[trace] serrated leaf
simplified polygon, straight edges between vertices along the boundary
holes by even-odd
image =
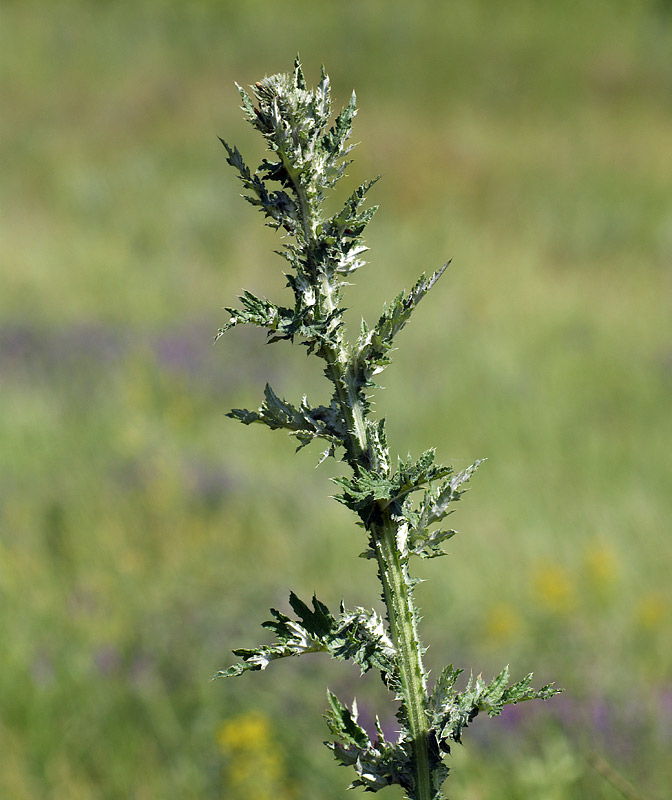
[[[371,744],[367,733],[357,722],[357,715],[356,704],[351,712],[331,691],[328,691],[328,698],[331,711],[326,718],[330,729],[333,734],[337,736],[347,745],[351,745],[358,748],[366,748]]]
[[[312,103],[313,116],[314,116],[316,127],[319,131],[327,124],[331,111],[331,98],[330,79],[322,65],[320,80],[314,93],[314,99]]]
[[[383,619],[374,611],[369,611],[358,607],[351,611],[343,609],[328,637],[327,646],[332,656],[340,660],[351,660],[360,667],[361,672],[365,673],[374,668],[379,670],[385,683],[391,687],[396,680],[396,651],[393,643],[388,634]]]
[[[442,556],[447,553],[442,549],[441,544],[455,536],[457,532],[453,530],[437,530],[429,531],[425,530],[419,531],[415,530],[409,534],[409,544],[408,548],[409,554],[424,558],[433,558]]]
[[[351,134],[352,122],[357,113],[356,100],[355,92],[353,91],[348,104],[337,116],[333,126],[322,138],[320,144],[321,148],[334,160],[338,159],[347,154],[353,148],[345,146]]]
[[[272,222],[267,224],[275,228],[283,227],[290,233],[295,231],[299,216],[296,203],[284,190],[270,191],[258,174],[252,174],[236,147],[230,147],[226,141],[220,137],[220,140],[228,153],[227,162],[238,170],[240,179],[244,187],[252,194],[243,196],[249,203],[263,211],[266,217],[270,218]],[[269,163],[265,161],[262,167],[266,167]]]
[[[298,408],[277,396],[268,383],[264,390],[265,400],[257,412],[244,409],[234,409],[226,415],[245,424],[261,423],[272,429],[285,429],[299,441],[299,450],[317,438],[330,442],[331,448],[341,444],[344,437],[344,431],[339,427],[341,423],[333,409],[322,406],[311,408],[304,396]]]
[[[426,450],[415,462],[410,456],[407,460],[399,459],[397,471],[390,476],[367,470],[361,467],[353,477],[336,477],[331,480],[344,490],[336,499],[358,513],[362,518],[366,518],[373,510],[374,505],[379,504],[382,509],[393,503],[402,504],[407,496],[435,480],[440,479],[451,472],[450,468],[434,463],[434,449]]]
[[[430,698],[430,707],[437,711],[439,711],[448,705],[452,699],[452,692],[457,680],[464,670],[459,668],[455,668],[452,664],[448,664],[442,671],[433,688]]]
[[[446,752],[450,751],[449,741],[461,742],[462,731],[482,711],[493,717],[502,713],[503,706],[533,699],[546,699],[562,691],[547,685],[536,691],[530,687],[532,675],[528,675],[522,680],[507,688],[509,677],[508,666],[503,670],[488,684],[483,681],[480,675],[475,679],[471,676],[464,691],[453,693],[453,687],[461,670],[455,670],[451,665],[443,673],[432,694],[431,707],[432,724],[437,733],[439,745]]]
[[[452,468],[443,467],[444,476],[441,485],[427,489],[416,511],[409,502],[404,503],[400,519],[405,519],[409,529],[408,538],[408,554],[428,558],[435,558],[446,554],[440,545],[457,534],[456,530],[430,530],[430,526],[441,520],[450,513],[449,506],[461,498],[465,491],[458,488],[467,482],[482,461],[482,459],[456,475],[452,475]],[[430,481],[436,479],[436,473],[430,474],[419,461],[414,471],[418,477],[429,477]]]
[[[343,489],[343,493],[334,498],[361,515],[369,513],[377,501],[389,500],[393,496],[394,486],[390,479],[360,467],[359,473],[351,478],[345,477],[336,477],[331,480]]]
[[[447,466],[434,463],[435,455],[435,448],[430,448],[421,455],[416,461],[409,456],[406,460],[399,459],[398,468],[392,478],[394,486],[394,499],[398,501],[402,500],[408,495],[423,488],[423,487],[452,473],[452,468]]]
[[[302,67],[298,53],[294,60],[294,83],[296,88],[300,90],[306,90],[306,82],[302,68]]]
[[[384,307],[383,312],[376,325],[361,336],[357,343],[357,361],[362,364],[367,375],[371,376],[377,374],[389,364],[389,353],[393,346],[394,339],[405,326],[420,301],[435,284],[448,266],[449,261],[429,277],[423,274],[408,294],[400,293],[390,305]]]
[[[462,485],[467,482],[472,475],[485,459],[481,459],[456,475],[452,475],[438,487],[427,491],[419,509],[419,518],[417,527],[421,529],[428,527],[436,522],[440,521],[449,513],[448,509],[450,504],[459,500],[464,491],[458,491]]]
[[[333,630],[335,622],[334,618],[329,611],[327,607],[314,596],[312,601],[313,607],[313,611],[291,591],[290,596],[290,605],[299,618],[304,628],[308,631],[310,635],[322,640],[329,636]]]
[[[372,742],[365,730],[358,724],[356,701],[351,712],[332,692],[328,692],[330,711],[324,716],[332,735],[338,737],[336,742],[325,742],[341,765],[354,767],[358,777],[348,788],[363,787],[365,791],[376,792],[388,786],[398,784],[408,791],[413,783],[413,771],[411,750],[407,741],[403,739],[396,743],[386,742],[378,723],[376,741]]]
[[[372,207],[362,212],[360,208],[369,191],[379,180],[381,176],[366,181],[356,188],[346,200],[341,210],[332,217],[324,227],[325,231],[334,236],[345,236],[352,239],[359,236],[374,214],[377,207]]]
[[[396,652],[382,619],[376,612],[357,607],[349,611],[342,606],[337,618],[314,595],[311,608],[291,592],[290,604],[299,619],[293,619],[275,609],[271,609],[272,619],[263,623],[263,627],[273,632],[277,639],[276,643],[249,649],[242,648],[232,651],[244,661],[221,671],[216,677],[236,676],[247,670],[263,670],[272,661],[282,658],[301,655],[306,653],[327,652],[335,659],[353,661],[363,674],[374,668],[378,669],[386,683],[391,686],[396,679]]]
[[[376,422],[367,419],[367,430],[370,454],[376,472],[385,475],[389,474],[390,466],[390,457],[385,428],[385,419],[383,418]]]
[[[241,309],[225,308],[232,318],[217,333],[216,340],[229,330],[239,325],[247,324],[268,329],[269,335],[275,334],[283,338],[290,338],[294,317],[293,310],[279,306],[263,298],[259,298],[250,292],[246,291],[240,297]]]

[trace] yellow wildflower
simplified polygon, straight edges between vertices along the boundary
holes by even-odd
[[[548,610],[558,614],[568,613],[574,605],[575,597],[574,586],[568,572],[563,566],[556,564],[546,564],[538,567],[533,580],[534,595],[537,601]]]
[[[228,800],[245,800],[253,796],[258,800],[290,800],[291,794],[288,789],[281,757],[272,739],[269,720],[259,712],[251,711],[237,716],[222,723],[217,732],[216,737],[220,750],[227,760],[225,772],[226,790],[224,794]]]
[[[485,621],[484,630],[486,638],[494,642],[499,643],[510,641],[519,632],[521,625],[520,617],[510,605],[503,603],[498,603],[491,607]]]
[[[584,569],[591,587],[599,591],[605,591],[612,587],[619,577],[619,565],[616,556],[611,548],[602,541],[595,541],[588,548],[584,557]]]
[[[638,624],[643,628],[650,630],[654,630],[659,628],[664,624],[670,613],[670,605],[659,591],[652,591],[643,595],[636,607],[635,613]]]

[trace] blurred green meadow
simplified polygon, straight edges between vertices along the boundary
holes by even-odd
[[[490,676],[508,662],[515,677],[534,669],[537,683],[555,680],[566,692],[544,704],[517,706],[492,723],[477,718],[452,758],[456,769],[446,788],[454,800],[560,800],[669,797],[672,784],[672,323],[672,4],[663,0],[398,2],[227,1],[5,2],[0,5],[0,681],[0,797],[10,800],[341,799],[349,780],[322,745],[326,685],[348,700],[356,694],[366,725],[377,711],[388,730],[395,722],[383,688],[344,665],[318,658],[275,664],[267,673],[211,683],[234,647],[259,644],[269,605],[286,610],[289,589],[307,599],[314,590],[326,604],[378,605],[378,590],[370,562],[359,559],[361,531],[329,496],[337,462],[314,469],[318,451],[294,454],[290,439],[239,425],[223,416],[231,407],[257,407],[267,379],[280,395],[327,397],[318,365],[284,343],[268,347],[255,331],[233,331],[213,347],[213,336],[241,288],[280,299],[285,290],[277,238],[244,201],[217,134],[236,144],[253,165],[262,157],[261,145],[242,120],[235,86],[290,67],[297,51],[312,83],[325,62],[339,108],[356,88],[360,106],[348,186],[382,173],[372,197],[382,207],[369,229],[370,260],[347,297],[353,324],[449,257],[454,263],[402,336],[376,407],[387,417],[392,446],[403,456],[436,445],[439,459],[460,468],[487,456],[456,516],[451,558],[420,564],[424,636],[433,673],[449,661]]]

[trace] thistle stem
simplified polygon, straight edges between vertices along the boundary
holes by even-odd
[[[428,748],[429,723],[426,715],[427,693],[426,677],[422,659],[422,649],[417,628],[417,615],[409,586],[410,582],[406,565],[402,559],[397,542],[397,526],[386,509],[381,523],[371,528],[390,631],[398,656],[399,684],[399,697],[407,715],[413,752],[414,792],[411,800],[430,800],[434,797]],[[349,442],[344,443],[348,452],[367,453],[369,449],[364,420],[364,409],[354,390],[345,396],[339,395],[343,416],[353,423]],[[336,360],[330,360],[330,366],[336,388],[348,382],[341,364]]]
[[[376,208],[359,209],[373,181],[359,186],[336,215],[323,218],[323,194],[343,176],[352,120],[355,114],[354,97],[328,130],[331,108],[325,71],[317,91],[308,91],[298,57],[292,74],[271,76],[254,85],[258,108],[242,88],[243,109],[252,126],[264,135],[279,162],[265,160],[253,174],[236,148],[226,145],[229,164],[236,168],[248,194],[244,198],[263,211],[271,227],[284,230],[295,239],[281,252],[296,273],[286,278],[294,293],[294,309],[280,307],[245,291],[242,310],[229,309],[232,318],[220,333],[243,322],[268,329],[271,342],[299,337],[309,352],[326,361],[325,375],[335,388],[328,406],[309,407],[305,396],[298,408],[276,396],[269,386],[258,413],[236,408],[228,415],[246,424],[259,421],[272,429],[285,429],[304,446],[317,438],[330,442],[326,455],[335,455],[336,445],[344,447],[344,458],[354,475],[334,479],[345,491],[336,498],[350,508],[366,528],[382,585],[389,632],[382,629],[380,614],[359,608],[336,617],[314,596],[312,611],[292,593],[289,599],[298,621],[273,610],[275,620],[265,624],[277,633],[278,644],[233,651],[244,660],[219,674],[227,677],[264,668],[271,660],[325,650],[340,659],[352,659],[364,673],[375,666],[400,703],[398,718],[402,727],[400,742],[388,742],[382,734],[374,742],[357,723],[355,714],[330,693],[329,727],[339,740],[329,744],[340,763],[354,766],[358,776],[354,784],[372,792],[396,783],[405,788],[408,800],[442,800],[440,789],[448,771],[440,758],[479,711],[498,714],[504,705],[557,693],[550,685],[532,691],[529,676],[507,688],[508,670],[504,670],[488,686],[479,678],[460,693],[453,690],[460,671],[446,666],[429,699],[408,560],[412,556],[432,557],[443,554],[438,545],[455,532],[430,529],[450,512],[447,505],[460,498],[460,488],[479,463],[455,476],[449,467],[434,464],[434,450],[428,450],[416,461],[399,459],[398,469],[391,468],[384,419],[369,420],[371,379],[389,364],[393,341],[417,305],[444,270],[422,277],[409,293],[401,293],[384,311],[373,329],[363,323],[359,338],[351,345],[345,338],[340,294],[347,276],[365,263],[357,257],[364,249],[361,234]],[[419,490],[424,494],[416,505],[408,495]],[[401,534],[408,529],[411,542],[402,541]]]
[[[398,655],[399,683],[400,699],[407,714],[412,746],[415,790],[411,800],[432,800],[433,795],[428,748],[428,738],[429,726],[426,711],[427,688],[422,658],[422,650],[417,629],[417,618],[405,565],[401,558],[396,539],[396,525],[388,515],[381,526],[374,529],[375,549],[391,633]]]
[[[413,753],[414,793],[410,800],[430,800],[434,797],[428,751],[429,724],[426,713],[427,691],[425,672],[422,659],[422,649],[417,628],[417,615],[409,586],[410,582],[406,565],[402,559],[397,542],[397,526],[385,510],[382,523],[371,528],[390,631],[398,656],[399,684],[399,697],[407,715]],[[360,401],[349,392],[347,397],[341,397],[341,406],[345,417],[354,423],[348,450],[353,453],[353,447],[358,447],[360,453],[366,453],[369,449],[365,430],[363,410]],[[338,364],[332,363],[332,370],[341,375]],[[334,382],[338,386],[342,381]]]
[[[373,531],[373,535],[390,630],[399,658],[400,699],[407,713],[412,743],[415,791],[412,800],[432,800],[433,793],[428,750],[428,734],[429,726],[426,713],[427,688],[416,621],[417,617],[409,588],[409,579],[397,546],[395,524],[386,511],[384,524]],[[345,444],[353,469],[359,465],[369,467],[368,460],[369,448],[365,420],[365,411],[347,368],[348,354],[341,344],[340,351],[335,349],[325,354],[332,380],[337,392],[343,416],[349,423],[350,433]],[[306,246],[305,252],[317,279],[313,253],[317,216],[299,180],[292,180],[299,202],[301,222]],[[327,276],[322,275],[315,283],[315,288],[329,313],[336,308]]]

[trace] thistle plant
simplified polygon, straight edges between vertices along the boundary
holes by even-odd
[[[252,87],[252,96],[238,86],[246,119],[262,134],[271,153],[253,173],[236,148],[221,140],[245,190],[244,198],[263,213],[267,225],[284,233],[282,249],[276,252],[290,265],[285,276],[294,301],[285,307],[245,291],[218,336],[241,324],[265,328],[269,342],[297,342],[320,361],[332,391],[329,405],[312,405],[305,396],[296,405],[282,398],[267,384],[259,410],[234,409],[227,415],[247,425],[255,423],[286,431],[298,441],[298,450],[318,439],[324,446],[323,458],[340,457],[348,473],[333,479],[339,490],[336,499],[352,511],[367,540],[363,556],[376,564],[385,614],[359,607],[332,611],[314,596],[308,604],[291,592],[289,601],[294,617],[271,609],[272,619],[262,625],[274,634],[274,643],[232,651],[239,661],[218,675],[228,677],[266,668],[273,660],[319,652],[354,662],[363,674],[376,669],[398,705],[399,735],[393,742],[385,737],[378,721],[373,737],[359,724],[356,702],[350,708],[329,691],[326,721],[333,738],[328,744],[338,762],[353,768],[356,774],[352,786],[373,792],[398,783],[410,800],[441,800],[441,787],[450,770],[444,761],[454,743],[461,743],[464,730],[480,712],[496,717],[505,705],[535,698],[546,699],[558,691],[549,685],[533,690],[530,675],[510,685],[507,667],[489,683],[473,676],[458,690],[459,669],[448,664],[431,686],[424,666],[411,566],[414,559],[444,556],[443,544],[456,532],[441,525],[481,461],[460,472],[436,462],[434,449],[393,463],[387,441],[385,419],[374,417],[370,406],[375,377],[388,365],[397,338],[420,302],[445,271],[446,264],[430,275],[422,274],[411,290],[393,298],[372,327],[363,321],[355,339],[346,338],[342,295],[351,277],[364,263],[363,232],[377,208],[365,206],[365,197],[377,179],[367,181],[352,191],[339,212],[329,216],[324,207],[325,194],[343,177],[353,145],[348,144],[357,107],[354,92],[347,106],[332,120],[329,78],[323,69],[317,88],[308,89],[298,57],[291,73],[266,77]]]

